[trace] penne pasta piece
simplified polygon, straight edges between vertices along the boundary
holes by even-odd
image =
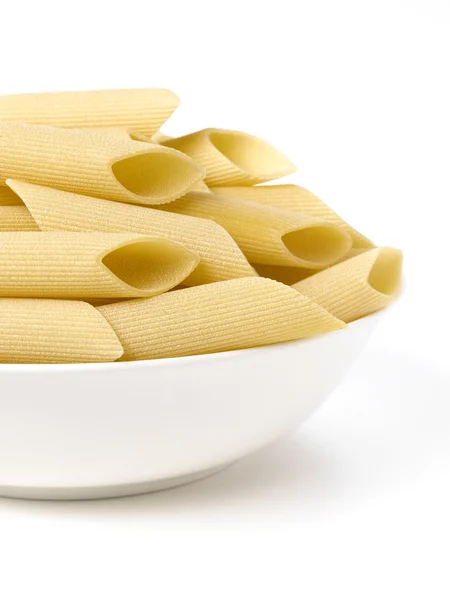
[[[386,307],[398,294],[401,286],[402,256],[401,251],[393,248],[384,247],[372,249],[301,281],[293,286],[296,290],[315,301],[337,317],[348,323]]]
[[[213,195],[212,194],[212,193],[204,181],[200,181],[192,187],[190,191],[195,192],[199,192],[209,194]]]
[[[275,280],[290,286],[299,281],[316,273],[317,271],[300,267],[295,267],[271,265],[254,264],[252,265],[260,276],[263,277]]]
[[[254,264],[252,265],[260,276],[276,280],[287,285],[292,285],[308,277],[310,277],[320,271],[298,267],[280,266],[274,265]],[[351,248],[343,257],[338,260],[336,264],[358,255],[368,250],[366,249],[361,249]]]
[[[191,157],[206,169],[205,181],[208,186],[233,185],[251,185],[279,178],[295,171],[295,166],[280,152],[268,143],[258,137],[238,131],[208,128],[182,137],[173,138],[161,143],[165,146],[179,150]]]
[[[190,158],[174,150],[151,144],[145,144],[95,131],[76,130],[9,122],[1,122],[0,127],[0,185],[10,177],[52,187],[135,204],[155,204],[169,202],[182,195],[203,178],[203,172]]]
[[[349,259],[359,255],[370,250],[367,248],[356,248],[352,247],[347,253],[336,262],[336,264],[343,262]]]
[[[305,188],[296,185],[288,184],[261,186],[251,187],[246,186],[234,187],[215,187],[211,191],[218,195],[231,196],[297,212],[304,213],[314,217],[325,219],[339,226],[351,235],[354,248],[373,248],[374,244],[351,226],[338,215],[323,201]]]
[[[126,301],[103,306],[97,308],[115,330],[124,348],[123,360],[138,360],[202,354],[260,346],[291,340],[343,328],[344,324],[318,305],[283,284],[267,279],[257,277],[222,282],[171,292],[152,299]]]
[[[157,131],[152,137],[152,142],[157,144],[161,144],[174,138],[160,131]]]
[[[47,188],[23,182],[7,180],[9,184],[25,203],[41,230],[46,231],[56,230],[87,231],[130,232],[164,237],[181,244],[200,258],[200,263],[188,278],[184,281],[182,285],[195,285],[236,278],[252,276],[257,275],[230,235],[221,227],[212,221],[168,213],[158,210],[103,200]]]
[[[106,301],[105,298],[83,298],[83,301],[88,303],[95,307],[101,306],[118,302],[122,302],[125,300],[122,298],[108,298]],[[174,290],[178,290],[178,287],[175,287]]]
[[[251,263],[301,267],[315,269],[327,266],[335,262],[349,250],[351,243],[350,236],[337,226],[327,221],[301,214],[230,197],[220,197],[198,193],[190,193],[162,209],[169,212],[210,219],[221,225],[228,231]]]
[[[35,221],[25,206],[0,206],[0,232],[25,231],[39,231],[39,228]]]
[[[69,363],[112,362],[122,356],[123,350],[117,336],[107,321],[95,308],[84,302],[63,300],[23,299],[8,299],[0,298],[0,363]]]
[[[23,204],[19,197],[9,188],[2,185],[0,185],[0,207],[5,206],[19,206]]]
[[[64,298],[86,298],[147,297],[161,293],[176,286],[188,276],[198,262],[197,257],[181,246],[165,239],[129,234],[54,232],[14,232],[0,234],[0,296],[7,297]]]
[[[148,143],[158,143],[153,141],[153,137],[147,136],[134,129],[131,127],[119,127],[98,127],[92,128],[87,131],[95,131],[106,134],[115,136],[127,140],[138,141]]]
[[[128,90],[105,90],[23,94],[0,96],[0,121],[20,121],[30,123],[52,125],[71,128],[112,127],[122,126],[131,127],[141,132],[145,135],[152,136],[169,117],[179,105],[179,99],[173,92],[163,89],[132,89]]]

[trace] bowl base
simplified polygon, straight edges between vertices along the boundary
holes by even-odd
[[[196,481],[213,475],[221,471],[231,465],[231,463],[221,466],[175,477],[136,483],[90,487],[69,487],[65,488],[8,486],[0,485],[0,496],[8,498],[34,500],[93,500],[124,497],[155,492],[192,483]]]

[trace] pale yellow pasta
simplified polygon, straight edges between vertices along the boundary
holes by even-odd
[[[152,137],[152,142],[157,144],[161,144],[172,139],[173,139],[173,137],[166,134],[161,131],[157,131]]]
[[[0,206],[0,232],[23,231],[39,231],[39,228],[35,221],[25,206]]]
[[[339,226],[351,235],[354,248],[373,248],[374,244],[359,232],[352,227],[337,214],[322,200],[305,188],[296,185],[288,184],[281,185],[259,186],[250,187],[246,186],[226,187],[216,187],[211,190],[218,195],[231,196],[297,212],[304,213],[319,218],[325,219]]]
[[[346,326],[318,305],[290,288],[272,280],[257,277],[222,282],[175,291],[150,299],[120,302],[96,308],[109,322],[117,334],[124,349],[123,360],[140,360],[200,354],[247,348],[291,340],[339,329]]]
[[[340,319],[348,323],[386,307],[398,294],[401,286],[402,254],[399,250],[387,247],[372,249],[301,281],[293,286],[296,290],[312,299]]]
[[[0,121],[20,121],[29,123],[53,125],[72,128],[111,127],[122,126],[131,127],[148,136],[152,136],[169,117],[179,105],[179,99],[173,92],[163,89],[132,89],[128,90],[104,90],[23,94],[0,96]]]
[[[23,204],[19,197],[9,188],[4,186],[5,185],[0,185],[0,207],[5,206],[19,206]]]
[[[134,234],[55,232],[18,232],[0,233],[0,297],[72,298],[148,297],[171,289],[186,278],[197,264],[197,257],[181,246],[163,238],[147,237]]]
[[[206,169],[206,175],[205,180],[208,186],[233,185],[251,185],[279,178],[295,171],[295,166],[280,152],[268,143],[258,137],[245,133],[237,131],[209,128],[181,137],[170,139],[162,143],[167,146],[181,151],[190,156]]]
[[[77,130],[2,121],[0,125],[0,185],[11,177],[55,188],[136,204],[155,204],[170,202],[192,188],[203,176],[203,172],[192,159],[176,151],[153,144],[147,144],[96,131]]]
[[[202,181],[204,180],[200,181],[192,187],[190,191],[195,192],[199,192],[209,194],[213,195],[212,194],[212,193],[204,181]]]
[[[310,277],[319,271],[319,269],[314,270],[300,267],[295,267],[261,264],[254,264],[252,265],[260,276],[270,278],[285,284],[288,285],[292,285],[308,277]],[[368,250],[366,249],[349,248],[351,249],[341,258],[336,262],[338,263],[358,255]]]
[[[159,142],[153,141],[153,137],[147,136],[134,129],[131,127],[119,127],[100,127],[92,128],[88,131],[96,131],[101,133],[105,133],[111,135],[116,136],[123,139],[137,141],[154,144]]]
[[[153,137],[152,135],[151,141],[154,144],[162,144],[167,141],[173,139],[170,135],[167,135],[161,131],[157,131]],[[191,187],[193,192],[203,192],[206,194],[212,193],[209,188],[204,181],[200,181],[194,185],[196,186]],[[130,135],[137,135],[136,132],[130,132]],[[140,140],[143,141],[150,141],[148,140]],[[140,138],[136,137],[135,140]]]
[[[350,236],[337,226],[327,221],[301,214],[230,197],[220,197],[198,193],[190,193],[185,196],[165,206],[163,210],[180,214],[210,219],[221,225],[229,232],[250,262],[254,263],[311,268],[320,268],[335,262],[348,251],[351,245]]]
[[[96,307],[114,303],[118,302],[122,302],[125,300],[122,298],[108,298],[106,301],[105,298],[83,298],[83,301],[87,302],[93,306]],[[180,289],[180,286],[176,287],[172,289],[174,290]]]
[[[370,249],[373,249],[371,248],[357,248],[351,247],[345,255],[338,260],[336,264],[342,262],[366,252]]]
[[[260,276],[276,280],[287,285],[291,285],[299,281],[316,273],[317,271],[300,267],[295,267],[272,265],[254,264],[252,265]]]
[[[79,301],[34,299],[10,299],[0,298],[0,363],[79,363],[116,361],[123,353],[123,349],[113,329],[98,311],[87,303]]]
[[[130,232],[164,237],[181,244],[199,257],[200,263],[188,278],[184,281],[182,285],[195,285],[236,278],[252,276],[256,274],[230,235],[221,227],[212,221],[168,213],[158,210],[92,198],[21,182],[8,180],[8,183],[24,201],[41,230],[46,231],[58,230],[89,231]]]
[[[167,141],[168,141],[174,138],[160,131],[152,136],[151,140],[152,142],[160,145]],[[209,188],[204,181],[199,181],[192,189],[192,191],[198,191],[206,193],[212,193]]]

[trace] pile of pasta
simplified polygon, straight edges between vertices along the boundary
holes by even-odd
[[[242,132],[211,128],[172,139],[159,130],[179,104],[178,96],[168,90],[142,89],[12,95],[0,97],[0,363],[78,363],[141,360],[220,352],[288,341],[342,329],[349,323],[385,307],[400,291],[402,254],[398,249],[376,246],[306,188],[289,184],[267,184],[296,170],[288,158],[264,140]]]

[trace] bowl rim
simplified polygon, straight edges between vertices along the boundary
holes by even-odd
[[[139,360],[133,361],[81,363],[0,363],[0,375],[14,373],[46,373],[53,372],[62,373],[108,371],[117,371],[133,369],[168,367],[191,365],[200,362],[228,360],[235,357],[243,357],[252,354],[265,353],[279,349],[321,341],[326,337],[357,329],[369,321],[376,321],[380,316],[388,311],[388,307],[349,323],[345,328],[304,338],[255,347],[210,353],[190,355],[186,356]]]

